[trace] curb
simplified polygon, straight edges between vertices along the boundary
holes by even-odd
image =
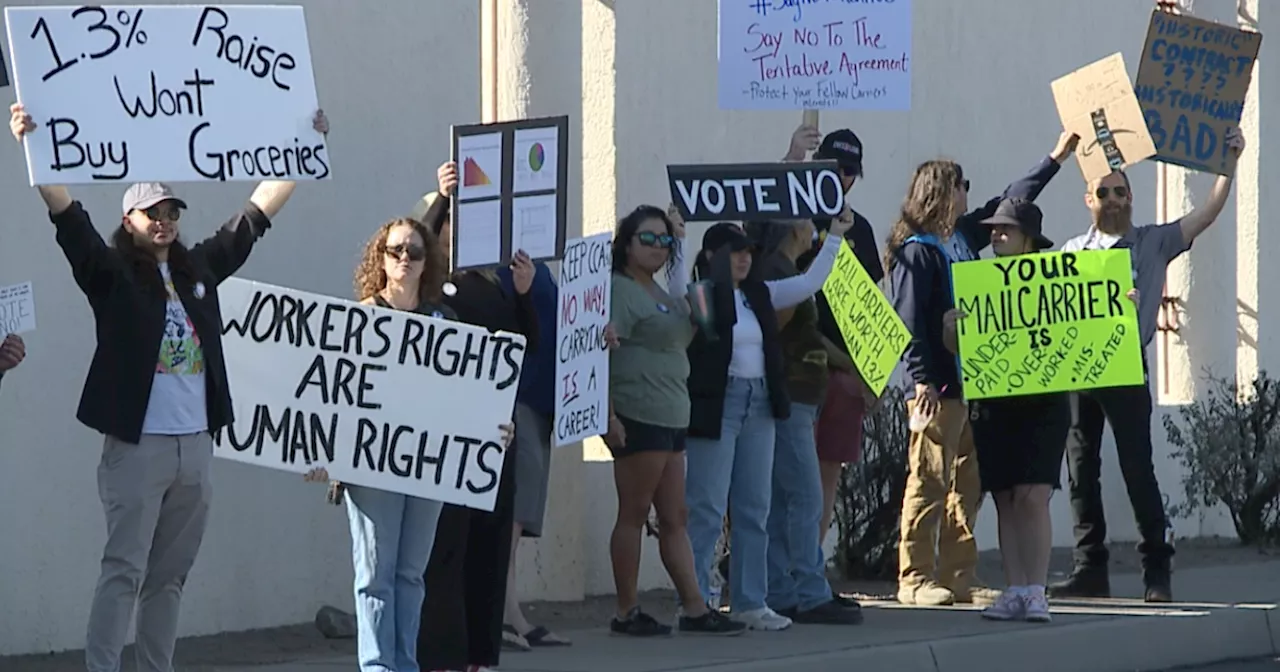
[[[1280,654],[1280,611],[1269,605],[1231,607],[1187,605],[1156,615],[1123,616],[1074,624],[1021,629],[1008,632],[944,638],[928,641],[876,647],[859,647],[821,653],[745,663],[741,661],[681,668],[684,672],[794,672],[797,668],[810,672],[847,672],[851,670],[889,670],[903,672],[1024,672],[1032,666],[1036,672],[1149,672]]]

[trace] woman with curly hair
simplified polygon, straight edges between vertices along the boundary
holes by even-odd
[[[417,649],[421,610],[426,594],[424,576],[433,548],[443,503],[383,490],[334,484],[330,499],[336,505],[345,499],[352,541],[359,666],[363,672],[418,672]],[[456,313],[441,301],[447,265],[436,235],[413,219],[395,219],[384,224],[368,241],[355,274],[355,291],[362,304],[456,320]],[[509,445],[515,431],[511,425],[501,425],[504,443]],[[323,469],[308,473],[308,480],[329,480]]]

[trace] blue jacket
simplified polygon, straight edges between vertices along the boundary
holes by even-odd
[[[517,401],[548,417],[554,415],[556,374],[558,287],[550,270],[544,263],[535,263],[535,274],[530,291],[530,296],[535,312],[538,325],[539,345],[526,353],[517,394]],[[515,296],[512,271],[505,267],[498,270],[497,274],[505,291]]]
[[[1002,194],[958,219],[953,236],[949,241],[939,241],[928,235],[910,237],[893,255],[889,291],[890,301],[912,335],[902,359],[912,384],[931,384],[946,398],[963,398],[957,359],[946,347],[943,340],[943,315],[954,307],[950,270],[951,263],[979,258],[979,253],[990,245],[990,229],[981,221],[992,216],[1001,199],[1015,197],[1034,200],[1058,172],[1060,165],[1047,156],[1025,176],[1009,185]],[[914,388],[908,388],[908,398],[914,398]]]

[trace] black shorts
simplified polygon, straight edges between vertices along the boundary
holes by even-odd
[[[1060,488],[1060,478],[1067,437],[1072,423],[1068,394],[1053,394],[1041,396],[978,401],[970,403],[970,416],[983,491],[998,492],[1009,490],[1018,485],[1050,485],[1056,489]]]
[[[683,452],[686,447],[686,429],[669,428],[636,421],[619,414],[618,418],[624,428],[626,445],[621,448],[610,447],[613,457],[617,459],[641,452]]]

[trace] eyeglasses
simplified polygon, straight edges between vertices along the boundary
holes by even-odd
[[[674,236],[667,234],[658,234],[648,231],[644,231],[636,234],[637,240],[644,246],[668,249],[674,246]]]
[[[388,256],[398,259],[402,259],[406,257],[411,261],[423,261],[426,257],[426,251],[422,246],[403,244],[391,246],[384,246],[384,253]]]
[[[162,206],[156,205],[142,211],[149,220],[156,222],[166,221],[175,222],[179,221],[181,214],[181,209],[172,205],[168,206]]]
[[[1109,187],[1101,186],[1096,189],[1095,194],[1099,200],[1106,199],[1110,193],[1114,193],[1115,197],[1122,199],[1128,195],[1129,191],[1126,186]]]

